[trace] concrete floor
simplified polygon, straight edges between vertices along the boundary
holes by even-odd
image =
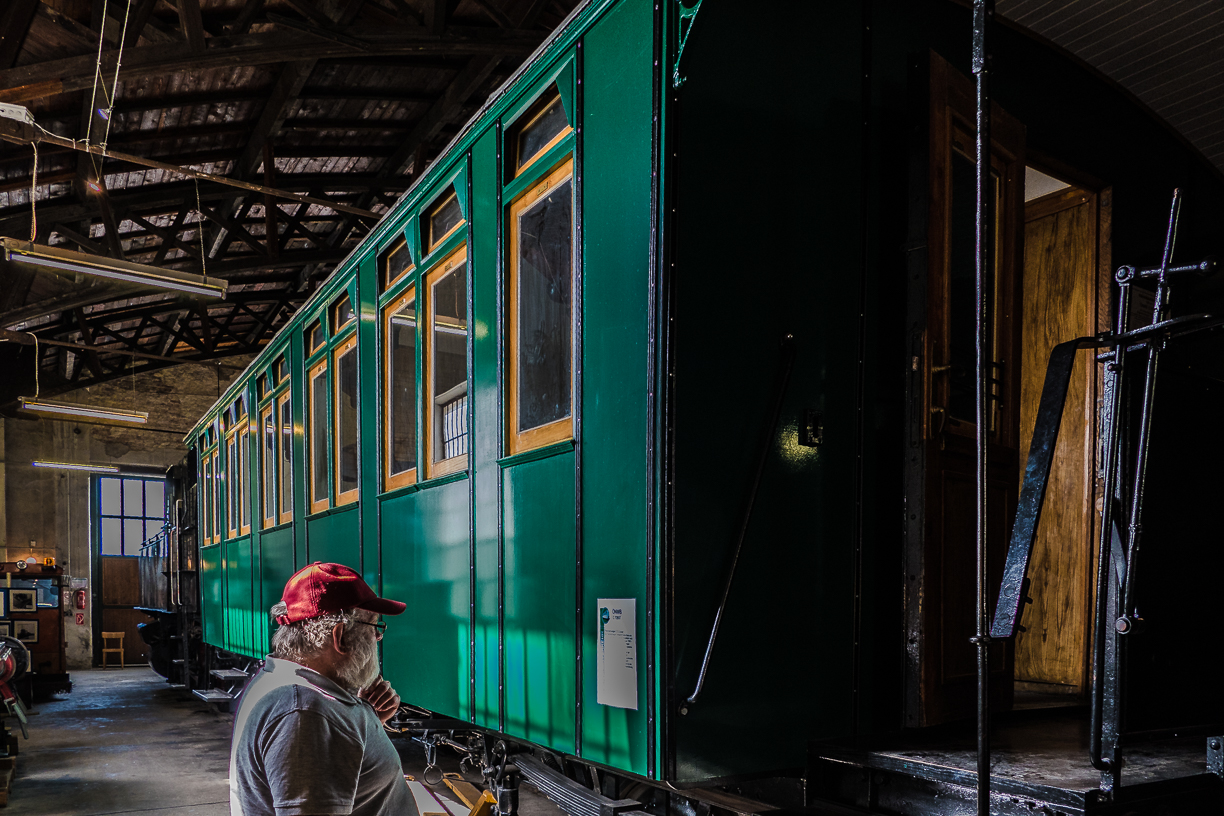
[[[143,816],[228,816],[228,755],[232,717],[212,712],[197,700],[184,698],[148,667],[72,672],[73,691],[37,705],[30,719],[30,740],[20,739],[17,769],[5,816],[24,814],[43,816],[101,816],[105,814],[139,814]]]
[[[205,703],[172,689],[148,667],[72,672],[73,692],[39,703],[30,719],[30,740],[19,738],[17,769],[7,808],[0,809],[0,816],[110,816],[118,813],[145,816],[228,816],[228,758],[233,714],[213,712]],[[526,782],[520,790],[520,816],[561,816],[565,814]],[[416,742],[397,739],[405,773],[422,780],[425,766],[423,748]],[[439,751],[439,767],[444,771],[459,771],[458,755],[445,749]],[[416,785],[420,812],[441,810],[428,793]],[[441,785],[432,791],[458,813],[465,811]]]

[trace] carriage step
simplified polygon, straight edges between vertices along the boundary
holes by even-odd
[[[248,672],[243,671],[239,669],[215,669],[210,671],[210,675],[219,680],[226,681],[230,681],[248,678],[250,676]]]
[[[197,689],[192,691],[193,695],[205,702],[212,704],[222,704],[230,702],[234,699],[234,695],[218,689],[209,689],[201,690]]]

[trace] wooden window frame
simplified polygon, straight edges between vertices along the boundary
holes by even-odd
[[[398,283],[410,275],[416,269],[406,237],[402,237],[397,241],[391,244],[382,254],[379,261],[381,282],[383,292],[391,291]],[[408,265],[392,278],[389,273],[389,261],[392,256],[401,250],[408,255],[409,261]]]
[[[398,473],[391,473],[392,461],[391,452],[393,428],[391,409],[391,319],[394,313],[409,300],[414,301],[414,329],[418,342],[414,344],[414,354],[419,345],[420,331],[420,321],[417,315],[420,303],[416,303],[416,285],[408,286],[384,307],[382,319],[383,333],[383,425],[384,490],[389,491],[416,483],[419,465]],[[414,381],[413,424],[417,421],[416,408],[420,403],[418,390]]]
[[[358,456],[358,486],[341,493],[340,484],[340,443],[340,391],[339,362],[341,357],[350,352],[356,355],[357,337],[355,331],[351,336],[336,345],[331,352],[333,376],[330,392],[332,405],[331,426],[332,436],[333,482],[332,486],[335,497],[335,507],[357,502],[360,494],[360,456]],[[360,412],[360,387],[357,391],[357,406],[353,409],[356,413],[355,419],[359,424]]]
[[[426,478],[439,478],[466,469],[471,449],[470,440],[471,428],[469,427],[469,444],[467,453],[445,459],[435,461],[434,454],[435,395],[432,381],[433,371],[432,359],[433,331],[435,319],[434,302],[432,291],[437,281],[449,274],[458,265],[468,261],[466,244],[462,244],[449,254],[435,263],[423,276],[422,290],[426,296],[424,300],[423,353],[423,394],[418,394],[418,400],[424,403],[425,462],[424,463]],[[471,317],[469,310],[465,344],[470,343]],[[470,400],[470,388],[471,372],[470,367],[467,371],[468,396]],[[467,273],[470,281],[470,264]]]
[[[508,454],[512,455],[565,440],[573,437],[575,350],[577,345],[573,338],[575,306],[573,299],[575,288],[571,284],[570,323],[571,340],[570,377],[570,416],[522,432],[518,432],[519,388],[518,353],[519,349],[518,320],[518,242],[517,219],[519,214],[529,209],[548,192],[567,180],[571,180],[571,196],[574,162],[571,155],[510,203],[506,228],[508,239],[507,286],[505,304],[506,337],[505,356],[508,407],[507,412],[507,431],[505,439]],[[576,263],[571,258],[571,275],[576,277]],[[574,230],[573,219],[570,230]]]
[[[339,294],[328,308],[329,318],[332,327],[331,336],[334,337],[338,335],[351,324],[357,320],[357,311],[353,306],[353,299],[349,291],[346,289]],[[340,307],[346,300],[349,304],[350,317],[344,323],[340,323]]]
[[[319,407],[315,404],[314,397],[315,393],[314,380],[320,376],[327,378],[329,358],[325,357],[308,370],[306,379],[307,405],[306,451],[308,467],[308,478],[307,493],[309,510],[311,514],[330,508],[330,491],[320,499],[314,495],[318,462],[315,455],[316,446],[313,434],[315,414]],[[327,470],[324,484],[331,485],[331,473]],[[330,452],[331,446],[329,443],[321,448],[326,452]],[[327,411],[330,400],[326,400],[322,410]],[[329,462],[323,461],[322,468],[329,468]],[[330,395],[330,386],[324,392]],[[329,419],[325,426],[331,427]]]
[[[206,453],[203,457],[201,502],[202,508],[201,540],[205,545],[211,544],[215,525],[215,520],[213,512],[213,492],[214,488],[213,461],[216,453]]]
[[[250,424],[248,419],[244,417],[237,431],[238,442],[239,476],[236,483],[236,492],[239,522],[238,532],[239,536],[250,534],[252,529],[252,515],[253,503],[251,499],[249,488],[250,440]]]
[[[262,482],[260,494],[261,500],[261,525],[264,530],[278,524],[277,513],[279,495],[276,487],[279,464],[277,457],[277,429],[275,420],[276,402],[272,399],[260,410],[259,429],[259,437],[264,442],[260,446],[260,458]]]
[[[218,500],[223,494],[219,472],[221,459],[220,454],[220,445],[211,453],[213,482],[210,488],[212,492],[211,503],[212,523],[212,544],[219,544],[222,539],[222,515]]]
[[[293,517],[293,483],[292,474],[293,436],[291,391],[287,388],[279,394],[274,395],[275,424],[277,435],[276,453],[277,457],[277,479],[276,502],[277,523],[282,524],[291,521]],[[283,423],[285,405],[290,405],[290,423],[288,427],[289,433],[285,433],[286,427]],[[289,477],[286,481],[284,469],[285,446],[288,446],[289,458]],[[289,498],[289,510],[284,510],[286,492]]]
[[[523,116],[522,121],[511,124],[512,144],[512,162],[517,164],[519,147],[522,134],[550,108],[554,100],[561,104],[567,119],[567,126],[563,129],[538,150],[520,167],[514,170],[512,178],[517,178],[525,173],[551,149],[558,144],[574,131],[573,124],[568,121],[568,113],[564,109],[564,105],[559,91],[554,83],[552,94],[543,94],[537,99]]]
[[[304,331],[303,342],[305,357],[309,358],[321,349],[325,348],[327,341],[326,325],[327,320],[327,316],[323,315],[311,322]],[[313,346],[311,344],[312,336],[317,329],[320,335],[320,340],[318,344]]]
[[[427,254],[434,251],[459,230],[467,224],[467,218],[463,217],[449,230],[441,236],[435,238],[432,233],[433,227],[433,215],[453,198],[458,202],[457,190],[452,183],[449,187],[450,195],[440,195],[423,213],[425,243],[427,248],[423,254]]]
[[[225,538],[232,539],[238,537],[238,515],[236,486],[238,470],[236,463],[237,455],[237,427],[231,424],[230,429],[224,434],[224,482],[223,486],[224,502]]]

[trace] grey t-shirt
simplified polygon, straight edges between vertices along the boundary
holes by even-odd
[[[415,801],[404,778],[400,758],[372,707],[321,674],[290,661],[268,657],[263,669],[248,683],[236,715],[230,762],[230,799],[232,816],[419,816]]]

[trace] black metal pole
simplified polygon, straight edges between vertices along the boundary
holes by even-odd
[[[987,603],[987,475],[986,471],[989,430],[987,422],[987,369],[990,359],[988,344],[987,276],[993,272],[990,255],[989,215],[990,165],[990,118],[988,28],[994,11],[994,0],[975,0],[973,10],[973,71],[976,81],[976,225],[975,279],[976,291],[976,453],[977,615],[975,643],[977,650],[977,815],[990,816],[989,671],[989,623]]]

